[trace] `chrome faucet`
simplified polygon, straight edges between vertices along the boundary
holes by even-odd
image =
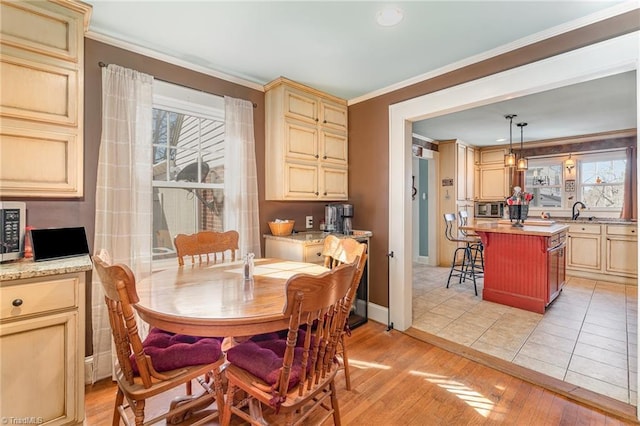
[[[583,203],[579,201],[578,201],[574,203],[572,207],[572,220],[577,220],[580,214],[580,210],[581,209],[585,209],[586,207],[587,206]],[[580,209],[579,209],[576,209],[577,206],[580,206]]]

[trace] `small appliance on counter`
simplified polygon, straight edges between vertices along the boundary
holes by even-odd
[[[0,216],[2,229],[0,231],[0,262],[19,259],[23,257],[24,253],[25,230],[26,214],[26,204],[23,202],[16,202],[0,201]]]
[[[474,214],[476,218],[502,218],[505,212],[505,201],[476,201],[475,203]]]
[[[67,228],[54,228],[34,229],[30,230],[33,253],[33,258],[36,262],[40,261],[86,255],[89,254],[89,250],[85,231],[85,227],[69,227]]]
[[[325,205],[325,231],[343,234],[350,235],[352,231],[352,220],[354,212],[353,204],[347,204],[335,203]]]

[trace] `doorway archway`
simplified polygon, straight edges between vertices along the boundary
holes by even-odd
[[[389,251],[395,255],[389,262],[389,274],[391,283],[389,295],[389,317],[395,329],[406,330],[412,323],[412,239],[404,237],[411,234],[411,195],[407,188],[411,188],[411,123],[417,121],[488,104],[628,71],[637,70],[639,53],[638,41],[639,33],[635,32],[553,57],[396,104],[390,107],[389,139]],[[432,188],[432,193],[437,194],[437,188]]]

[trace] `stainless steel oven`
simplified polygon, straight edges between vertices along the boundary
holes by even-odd
[[[474,216],[477,218],[499,218],[503,217],[504,211],[505,201],[476,201],[475,203]]]

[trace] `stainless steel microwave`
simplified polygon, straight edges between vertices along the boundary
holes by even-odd
[[[505,201],[475,201],[475,211],[474,215],[478,218],[499,218],[503,217]]]
[[[1,223],[0,236],[0,262],[19,259],[23,257],[24,253],[25,221],[26,219],[25,214],[26,210],[24,202],[6,202],[0,202],[0,219]]]

